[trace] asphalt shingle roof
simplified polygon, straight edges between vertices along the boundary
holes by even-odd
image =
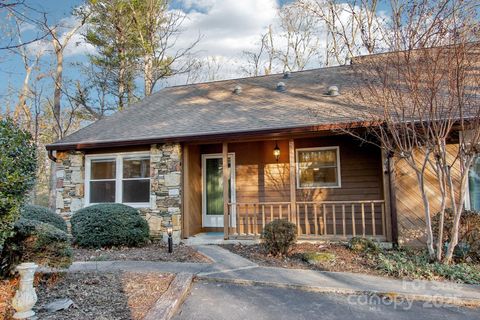
[[[128,108],[98,121],[80,130],[49,146],[48,149],[74,148],[85,144],[114,143],[159,139],[175,139],[186,141],[190,138],[211,135],[318,126],[361,121],[362,107],[352,101],[353,74],[349,65],[294,72],[287,78],[280,74],[171,87],[165,88]],[[336,97],[326,96],[327,88],[334,85],[339,88],[340,95]],[[285,82],[286,89],[283,93],[276,90],[277,82]],[[238,84],[242,89],[240,95],[232,92]]]

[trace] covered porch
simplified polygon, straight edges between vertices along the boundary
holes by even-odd
[[[389,201],[389,179],[386,159],[379,149],[370,145],[362,145],[352,137],[344,135],[321,135],[253,138],[240,140],[198,142],[183,144],[183,205],[182,234],[185,239],[204,232],[222,232],[224,239],[258,239],[266,224],[276,219],[285,219],[295,224],[298,238],[302,240],[345,240],[357,236],[374,238],[380,241],[391,241],[391,215]]]

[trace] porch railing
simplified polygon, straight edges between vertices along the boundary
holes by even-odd
[[[266,224],[277,219],[285,219],[295,224],[297,228],[297,234],[300,239],[346,239],[356,236],[376,238],[380,240],[386,240],[385,200],[366,200],[364,201],[324,201],[296,202],[294,211],[290,202],[269,202],[247,203],[229,203],[229,216],[232,228],[230,238],[254,238],[260,236]]]

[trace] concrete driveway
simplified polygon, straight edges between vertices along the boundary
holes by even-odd
[[[193,285],[191,293],[174,319],[202,320],[213,319],[239,320],[252,319],[343,319],[387,319],[391,320],[402,319],[432,319],[436,320],[447,319],[451,320],[458,319],[480,319],[480,309],[461,308],[454,306],[434,306],[429,303],[402,301],[393,302],[374,296],[346,296],[330,294],[322,294],[289,289],[255,286],[245,286],[214,282],[200,281]]]

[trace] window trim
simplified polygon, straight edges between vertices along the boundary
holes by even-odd
[[[150,151],[138,151],[134,152],[109,153],[101,154],[93,154],[85,156],[85,167],[84,186],[85,190],[84,195],[84,199],[85,207],[99,203],[90,203],[90,181],[104,181],[99,179],[90,180],[91,170],[91,161],[94,160],[109,160],[107,159],[115,160],[116,166],[115,179],[103,179],[106,181],[115,181],[115,203],[121,203],[136,208],[151,208],[151,201],[147,202],[136,202],[132,203],[122,202],[123,196],[123,159],[128,157],[139,158],[143,157],[151,160]],[[147,178],[126,178],[125,180],[146,180]],[[149,197],[150,199],[151,187],[151,177],[148,178],[150,182],[149,189],[150,190]]]
[[[320,147],[302,148],[298,148],[294,151],[296,151],[296,185],[297,189],[334,189],[341,188],[342,184],[341,183],[341,173],[340,150],[340,146],[329,146],[327,147]],[[328,150],[336,150],[336,159],[337,167],[336,165],[337,173],[337,184],[333,186],[314,186],[310,187],[304,186],[305,187],[300,186],[300,169],[299,152],[310,151],[325,151]]]
[[[464,207],[465,210],[472,210],[471,207],[471,202],[470,185],[470,181],[469,177],[467,177],[465,194]],[[468,170],[468,176],[470,173],[471,168],[472,170],[471,166]],[[476,161],[475,158],[474,161]],[[480,156],[476,156],[479,157],[480,157]]]

